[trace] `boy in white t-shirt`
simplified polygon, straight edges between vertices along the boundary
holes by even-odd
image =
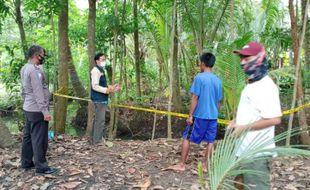
[[[236,119],[228,126],[234,129],[234,134],[238,136],[244,131],[249,129],[249,131],[242,140],[241,145],[237,151],[236,157],[242,155],[245,150],[250,148],[251,142],[256,138],[263,135],[264,139],[259,145],[267,141],[274,141],[274,127],[281,123],[281,118],[282,114],[281,109],[278,88],[273,81],[267,74],[268,66],[264,47],[260,44],[255,42],[251,42],[242,49],[234,52],[240,56],[242,68],[248,77],[248,83],[243,90],[238,107]],[[253,190],[270,190],[270,175],[261,176],[245,174],[247,175],[243,175],[243,183],[249,186]],[[272,154],[267,152],[256,156],[264,157],[263,159],[250,163],[243,167],[243,169],[248,169],[260,171],[270,174],[270,171],[268,161],[272,156]],[[264,147],[266,149],[275,147],[275,143],[273,142]]]

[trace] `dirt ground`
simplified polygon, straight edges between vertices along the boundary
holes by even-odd
[[[176,162],[180,155],[180,140],[173,140],[159,139],[152,141],[117,141],[96,146],[92,146],[84,139],[61,136],[56,140],[49,143],[48,159],[51,167],[58,167],[59,171],[56,176],[51,175],[43,177],[35,175],[34,169],[26,172],[19,168],[20,162],[20,152],[19,148],[13,149],[0,149],[0,189],[26,189],[44,190],[49,189],[55,190],[62,189],[98,189],[102,190],[109,189],[113,190],[138,189],[197,189],[197,177],[196,172],[197,162],[201,159],[203,146],[194,146],[190,154],[188,169],[184,172],[162,171],[162,169]],[[272,161],[270,165],[272,169],[272,182],[273,190],[299,190],[310,189],[310,158],[295,158],[278,158]]]

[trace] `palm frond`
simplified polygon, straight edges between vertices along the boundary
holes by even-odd
[[[280,147],[270,148],[266,149],[265,147],[274,143],[285,139],[287,132],[282,133],[278,135],[272,140],[266,141],[266,134],[262,133],[255,138],[251,143],[248,148],[243,151],[242,155],[236,158],[236,152],[241,146],[242,141],[246,135],[250,131],[246,131],[238,138],[232,135],[233,130],[227,130],[224,139],[218,143],[214,152],[208,163],[209,178],[208,180],[209,190],[230,189],[235,189],[234,185],[234,177],[241,174],[266,175],[260,171],[245,169],[241,168],[246,164],[260,160],[265,158],[262,156],[256,156],[259,155],[266,154],[271,155],[276,154],[288,156],[298,156],[296,155],[310,156],[310,152],[304,149],[300,149],[300,146]],[[293,136],[301,133],[297,128],[292,132]]]

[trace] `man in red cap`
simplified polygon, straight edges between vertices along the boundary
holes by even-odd
[[[261,44],[254,42],[250,42],[240,50],[233,52],[241,57],[241,66],[248,78],[247,79],[248,82],[242,92],[237,112],[236,119],[227,126],[235,130],[233,133],[237,136],[242,136],[240,146],[238,146],[236,155],[238,158],[250,150],[261,146],[265,149],[275,148],[274,137],[274,127],[281,123],[281,117],[282,115],[279,96],[279,92],[278,88],[271,78],[269,77],[267,72],[268,68],[265,49]],[[267,151],[255,155],[257,159],[252,162],[243,166],[243,170],[252,170],[264,172],[269,175],[259,175],[243,174],[243,183],[248,186],[252,190],[270,190],[270,170],[268,164],[271,157],[276,155]],[[258,141],[254,139],[260,139],[259,143],[252,143]],[[242,133],[247,130],[249,132]]]

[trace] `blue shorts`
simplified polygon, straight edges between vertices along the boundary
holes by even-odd
[[[205,141],[208,143],[214,143],[216,137],[217,131],[217,119],[204,119],[194,118],[194,121],[192,125],[191,126],[187,126],[183,134],[183,139],[191,140],[189,141],[194,143],[199,144],[203,141]]]

